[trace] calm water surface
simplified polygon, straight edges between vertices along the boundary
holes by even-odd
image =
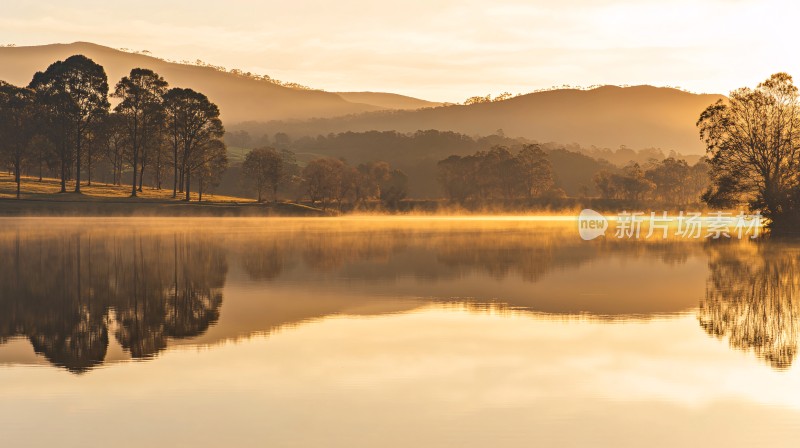
[[[771,241],[745,242],[580,240],[574,222],[525,219],[368,218],[227,220],[225,219],[0,219],[0,446],[188,446],[408,447],[413,446],[796,446],[800,436],[800,377],[796,360],[800,313],[800,243]]]

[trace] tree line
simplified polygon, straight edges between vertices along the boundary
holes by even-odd
[[[409,178],[409,196],[426,199],[440,198],[443,192],[438,176],[437,162],[452,155],[468,156],[480,151],[487,151],[495,146],[504,146],[514,154],[527,145],[536,144],[548,155],[555,184],[569,196],[594,196],[599,194],[593,181],[594,175],[603,169],[618,174],[627,163],[635,162],[644,167],[654,160],[659,161],[669,157],[685,160],[692,165],[701,156],[683,155],[677,152],[655,148],[632,149],[623,145],[615,149],[584,146],[575,143],[566,145],[505,136],[501,128],[489,136],[472,136],[450,131],[424,130],[408,133],[384,131],[345,132],[312,136],[293,136],[279,131],[272,134],[258,134],[264,130],[253,124],[239,124],[236,130],[226,133],[225,140],[231,147],[251,149],[255,147],[270,146],[279,149],[289,149],[298,154],[314,154],[345,159],[355,165],[376,159],[376,152],[380,153],[380,159],[405,172]]]
[[[539,144],[527,144],[515,154],[508,147],[496,145],[487,151],[480,151],[468,156],[452,155],[438,162],[438,178],[447,199],[461,203],[468,201],[527,200],[544,197],[555,198],[565,197],[566,193],[557,185],[551,162],[552,155],[561,156],[558,152],[545,152]],[[677,205],[696,203],[709,185],[708,164],[704,158],[692,165],[681,159],[668,157],[662,160],[653,159],[642,167],[639,163],[633,162],[620,169],[610,165],[596,172],[592,178],[599,198],[634,201],[648,200]],[[586,198],[593,196],[587,184],[580,189],[579,196]]]
[[[288,150],[269,147],[260,147],[248,152],[242,164],[243,181],[256,191],[258,201],[263,202],[269,194],[274,201],[278,201],[278,191],[282,190],[299,201],[306,197],[312,205],[320,205],[324,210],[335,204],[341,211],[344,207],[355,208],[363,206],[369,201],[379,201],[385,208],[396,209],[401,201],[407,196],[408,178],[404,172],[383,161],[373,161],[352,166],[342,159],[323,157],[311,160],[301,168],[297,162],[294,153]]]
[[[375,202],[390,210],[398,209],[400,202],[408,196],[408,175],[384,161],[374,161],[351,165],[344,160],[331,157],[318,157],[301,166],[293,151],[266,146],[251,150],[246,154],[242,167],[242,182],[255,193],[260,203],[270,198],[277,202],[281,194],[298,202],[305,200],[324,209],[334,206],[340,210],[362,209]],[[530,200],[537,198],[563,198],[568,195],[557,184],[550,157],[561,155],[558,151],[548,153],[537,144],[527,144],[517,151],[500,145],[465,156],[455,154],[437,162],[437,179],[447,200],[461,203],[472,202]],[[691,166],[685,160],[669,157],[660,161],[653,159],[642,167],[637,163],[632,163],[623,168],[608,168],[597,171],[592,180],[598,193],[594,196],[586,186],[579,195],[584,198],[595,197],[606,199],[636,201],[649,200],[667,204],[680,205],[696,203],[709,184],[708,164],[704,158]]]
[[[104,162],[111,168],[113,184],[121,184],[123,175],[129,172],[132,198],[142,191],[146,174],[154,188],[163,189],[172,181],[173,198],[183,192],[188,202],[192,185],[198,186],[200,201],[204,191],[217,182],[228,163],[226,147],[222,140],[225,131],[221,121],[219,108],[203,94],[187,88],[171,87],[165,79],[150,69],[134,68],[110,90],[107,76],[103,67],[83,55],[74,55],[35,74],[27,86],[19,87],[0,80],[0,159],[14,174],[19,199],[22,174],[37,173],[41,181],[45,172],[60,178],[61,192],[67,192],[67,182],[74,180],[76,193],[80,193],[84,181],[91,186],[93,170],[99,162]],[[117,103],[112,110],[109,98],[115,99]]]
[[[536,143],[524,146],[518,153],[513,154],[509,148],[504,146],[495,146],[487,151],[479,151],[472,155],[464,156],[452,155],[438,162],[438,179],[448,199],[463,202],[471,199],[478,200],[530,198],[537,197],[550,190],[553,185],[552,167],[546,153]]]
[[[661,161],[651,161],[643,167],[636,163],[627,164],[620,172],[614,172],[603,170],[597,173],[593,179],[600,196],[605,199],[616,199],[632,201],[650,200],[666,204],[679,205],[692,204],[700,201],[701,196],[710,184],[709,173],[709,167],[706,159],[702,159],[690,166],[686,161],[669,157]]]

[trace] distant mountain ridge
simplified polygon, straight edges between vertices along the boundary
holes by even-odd
[[[390,93],[374,92],[331,92],[294,88],[206,66],[169,62],[142,53],[131,53],[91,43],[78,43],[20,47],[0,47],[0,79],[19,85],[27,85],[34,73],[44,69],[52,62],[82,53],[105,67],[111,87],[134,67],[150,68],[166,78],[171,86],[189,87],[202,92],[220,106],[223,120],[229,129],[245,129],[255,135],[285,132],[294,138],[350,131],[393,130],[404,132],[432,129],[475,135],[491,135],[502,129],[505,135],[544,142],[577,143],[581,145],[614,148],[624,145],[634,148],[655,147],[687,154],[699,154],[704,151],[694,124],[704,108],[725,96],[713,94],[695,94],[675,89],[646,86],[623,87],[605,86],[589,90],[563,89],[531,93],[502,101],[464,105],[447,105]],[[376,147],[375,159],[382,158],[381,149]]]
[[[347,101],[381,107],[386,109],[403,110],[414,110],[429,107],[438,107],[444,105],[444,103],[429,101],[392,93],[376,92],[334,92]]]
[[[290,122],[286,121],[243,125],[251,134],[285,132],[295,137],[321,135],[330,133],[395,130],[399,132],[414,132],[418,130],[433,129],[463,133],[469,135],[493,135],[501,128],[506,136],[523,137],[541,142],[576,143],[585,146],[617,148],[623,145],[634,148],[654,147],[686,154],[701,154],[704,150],[695,125],[703,109],[725,96],[714,94],[695,94],[676,89],[647,86],[622,87],[605,86],[589,90],[563,89],[533,93],[512,98],[504,101],[421,109],[412,111],[377,111],[339,117]]]
[[[320,117],[331,117],[397,107],[407,109],[438,104],[399,95],[368,92],[339,94],[325,91],[293,88],[224,71],[211,67],[171,62],[144,54],[127,52],[91,43],[77,42],[69,44],[56,44],[37,46],[0,47],[0,79],[16,85],[27,85],[36,71],[43,71],[52,63],[76,54],[83,54],[104,67],[112,90],[116,82],[136,67],[149,68],[161,75],[173,86],[186,87],[200,91],[220,106],[223,120],[227,123],[234,123],[243,121],[298,120]]]

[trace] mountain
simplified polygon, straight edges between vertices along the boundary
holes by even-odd
[[[413,98],[381,93],[359,93],[345,94],[350,100],[336,93],[287,87],[271,82],[224,71],[212,67],[169,62],[144,54],[130,53],[91,43],[75,42],[77,43],[19,47],[0,47],[0,79],[18,85],[27,85],[36,71],[43,71],[52,63],[76,54],[83,54],[103,66],[107,72],[111,90],[116,82],[136,67],[149,68],[161,75],[173,86],[192,88],[205,94],[220,107],[222,117],[226,124],[252,120],[259,121],[306,119],[316,117],[331,117],[390,108],[395,104],[400,108],[407,109],[418,103],[420,108],[435,104]]]
[[[404,110],[414,110],[429,107],[438,107],[443,105],[443,103],[428,101],[398,94],[378,92],[335,92],[341,97],[349,102],[365,104],[378,107],[385,109]]]
[[[694,123],[703,109],[724,96],[709,94],[694,94],[675,89],[646,86],[623,87],[605,86],[590,90],[563,89],[526,94],[503,101],[463,105],[446,105],[395,94],[375,92],[328,92],[291,87],[207,66],[169,62],[145,54],[131,53],[89,43],[78,43],[0,48],[0,79],[19,85],[27,85],[35,71],[43,70],[53,62],[77,54],[83,54],[104,66],[112,86],[134,67],[150,68],[163,76],[172,86],[189,87],[202,92],[220,106],[223,120],[230,129],[245,129],[255,136],[285,132],[294,137],[353,131],[394,130],[405,133],[429,129],[458,132],[470,135],[491,135],[502,129],[505,135],[544,142],[577,143],[581,145],[615,148],[624,145],[634,148],[655,147],[687,154],[700,154],[703,149]]]
[[[407,132],[428,129],[459,132],[469,135],[492,135],[502,128],[503,134],[514,137],[523,137],[541,142],[577,143],[581,145],[614,148],[624,145],[634,148],[656,147],[686,154],[701,154],[703,150],[695,124],[701,113],[707,106],[725,97],[717,94],[695,94],[671,88],[645,86],[627,87],[605,86],[589,90],[565,89],[531,93],[503,101],[402,111],[377,111],[340,117],[293,122],[251,123],[244,128],[253,133],[266,133],[285,132],[294,137],[351,131],[392,130]]]

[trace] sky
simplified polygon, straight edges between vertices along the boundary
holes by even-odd
[[[695,92],[725,93],[737,87],[754,85],[780,70],[800,77],[797,24],[800,3],[789,0],[561,0],[548,1],[488,0],[431,1],[318,0],[272,1],[218,0],[117,2],[113,1],[36,1],[4,0],[0,20],[0,44],[33,45],[86,41],[117,48],[151,51],[157,57],[178,60],[200,60],[330,91],[388,91],[438,101],[460,102],[471,96],[508,92],[516,94],[563,85],[586,87],[597,84],[676,86]]]

